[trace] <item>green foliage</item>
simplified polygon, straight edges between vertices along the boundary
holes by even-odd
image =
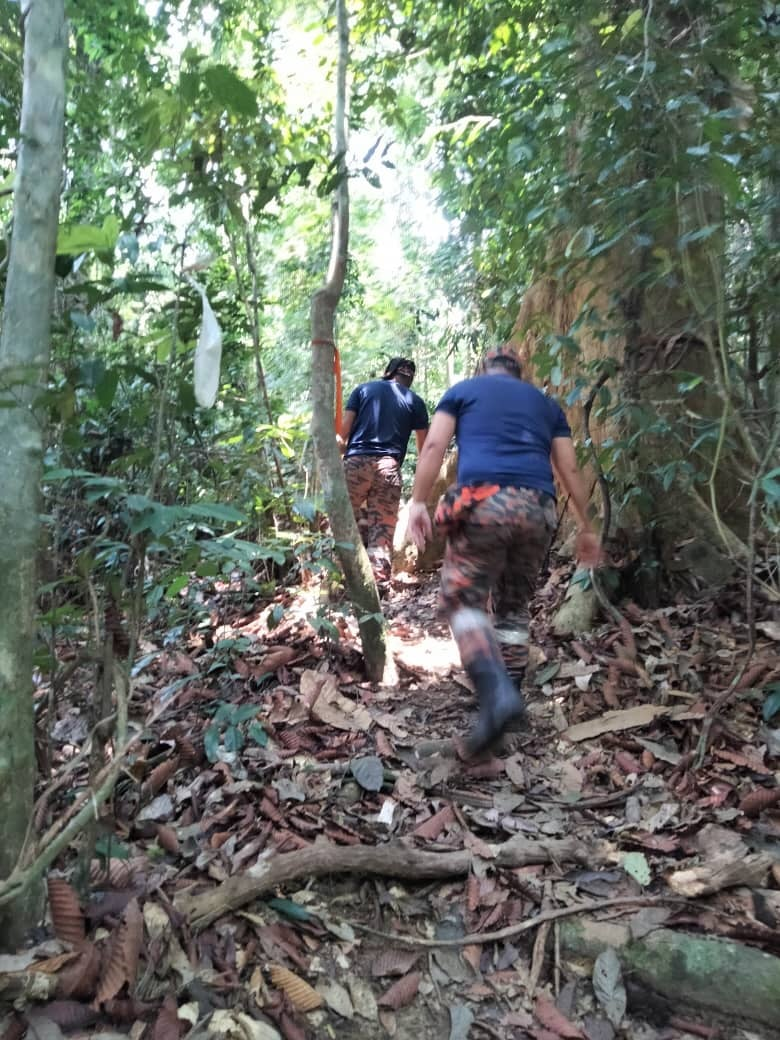
[[[204,732],[204,747],[207,758],[212,763],[222,760],[233,761],[243,748],[248,738],[260,746],[265,746],[268,739],[267,734],[259,722],[253,720],[245,731],[240,727],[257,716],[258,707],[251,705],[236,705],[222,701],[215,709],[212,721]]]

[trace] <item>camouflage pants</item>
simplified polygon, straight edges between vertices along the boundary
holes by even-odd
[[[448,618],[464,667],[485,656],[502,661],[512,678],[521,679],[528,660],[528,604],[556,526],[557,517],[554,498],[534,489],[505,487],[489,497],[475,503],[449,533],[441,575],[440,602]],[[493,599],[494,619],[492,626],[487,611],[490,595]]]
[[[391,456],[373,456],[362,455],[347,457],[344,461],[346,483],[351,503],[377,582],[387,583],[391,576],[393,536],[397,522],[401,492],[401,476],[399,460]]]

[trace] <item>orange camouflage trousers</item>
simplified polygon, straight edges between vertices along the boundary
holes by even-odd
[[[397,523],[402,484],[399,460],[391,456],[356,455],[345,458],[344,465],[347,489],[363,542],[367,550],[376,581],[381,584],[387,584],[391,577],[393,537]]]
[[[491,487],[487,496],[481,499],[470,489],[466,490],[467,507],[459,512],[457,521],[450,526],[441,575],[440,603],[447,616],[465,668],[477,658],[489,657],[502,663],[513,679],[521,680],[528,661],[528,605],[557,524],[556,504],[553,497],[533,488]],[[494,615],[492,625],[488,612],[488,601],[492,597]]]

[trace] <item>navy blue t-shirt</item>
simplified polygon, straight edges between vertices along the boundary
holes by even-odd
[[[450,388],[442,397],[436,409],[455,417],[458,452],[458,484],[465,485],[486,482],[507,486],[533,488],[554,496],[555,492],[550,453],[553,437],[571,437],[570,427],[559,405],[532,385],[508,374],[489,374],[467,379]]]
[[[393,380],[376,380],[361,384],[353,390],[346,404],[346,409],[356,413],[345,453],[346,457],[358,455],[391,455],[403,463],[412,430],[426,430],[429,425],[428,412],[422,399],[410,389]]]

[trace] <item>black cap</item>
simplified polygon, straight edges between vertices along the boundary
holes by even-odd
[[[412,360],[402,357],[394,357],[389,361],[382,378],[386,380],[391,379],[398,371],[407,376],[413,379],[416,371],[416,365]]]

